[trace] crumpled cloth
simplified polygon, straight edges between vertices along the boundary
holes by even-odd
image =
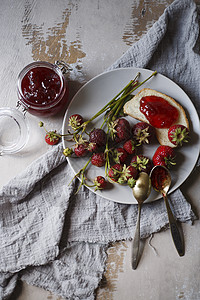
[[[12,294],[19,279],[48,290],[67,299],[94,299],[96,289],[101,281],[106,264],[106,252],[110,242],[118,241],[133,238],[137,215],[137,205],[123,205],[101,198],[84,187],[75,195],[78,183],[76,179],[69,185],[73,174],[65,158],[62,154],[62,145],[58,144],[33,163],[23,172],[4,186],[0,192],[0,299],[6,299]],[[199,83],[200,71],[198,11],[194,2],[190,0],[176,0],[165,10],[163,14],[150,30],[121,57],[109,70],[120,67],[140,67],[155,70],[171,79],[184,89],[200,113],[200,88]],[[144,238],[168,226],[168,218],[163,199],[144,204],[141,217],[141,234]],[[178,220],[190,223],[197,218],[179,188],[169,196],[175,214]]]

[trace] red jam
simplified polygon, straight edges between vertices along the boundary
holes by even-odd
[[[64,111],[68,102],[68,90],[66,80],[62,73],[61,69],[56,65],[46,62],[35,62],[26,66],[20,73],[18,79],[18,96],[21,103],[28,112],[34,115],[48,117],[56,114],[61,111]]]
[[[163,189],[165,187],[164,184],[168,175],[168,173],[166,169],[162,167],[156,167],[153,171],[151,177],[151,183],[154,189],[155,188],[157,190]]]
[[[154,96],[147,96],[140,99],[140,110],[145,116],[151,125],[156,128],[168,128],[178,120],[179,114],[178,110],[173,106],[169,104],[166,100],[160,97]]]
[[[58,96],[60,92],[61,86],[61,81],[59,75],[53,70],[49,69],[45,67],[35,67],[27,72],[25,76],[23,78],[21,84],[22,92],[26,100],[32,104],[36,104],[40,106],[43,106],[54,101]]]

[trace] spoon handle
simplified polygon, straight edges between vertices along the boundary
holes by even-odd
[[[136,269],[138,264],[139,252],[140,235],[140,221],[141,209],[141,205],[139,202],[138,207],[138,211],[137,222],[135,231],[135,235],[133,240],[132,249],[132,269]]]
[[[174,243],[179,255],[182,256],[184,255],[184,245],[183,236],[178,227],[178,225],[174,217],[172,212],[166,195],[163,195],[163,196],[167,210],[169,222],[171,233]]]

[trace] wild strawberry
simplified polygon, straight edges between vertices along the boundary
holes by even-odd
[[[126,119],[122,118],[119,119],[115,121],[116,126],[114,127],[116,135],[116,141],[119,142],[126,140],[128,140],[130,138],[131,134],[131,128],[129,123]]]
[[[126,160],[128,156],[128,153],[123,148],[119,147],[119,148],[114,149],[113,154],[113,158],[114,162],[119,163],[124,163]]]
[[[135,183],[135,181],[138,175],[138,170],[134,167],[130,165],[131,166],[126,167],[126,165],[124,165],[121,173],[119,178],[118,178],[117,182],[120,184],[128,183],[128,185],[133,187]]]
[[[59,142],[60,138],[58,134],[57,135],[56,131],[51,131],[47,132],[47,133],[45,137],[45,140],[47,144],[51,145],[55,145]]]
[[[132,178],[136,179],[138,175],[138,171],[134,166],[130,165],[129,165],[126,170],[126,175],[127,179]]]
[[[104,177],[100,176],[97,176],[94,180],[95,187],[95,191],[101,189],[105,189],[107,185],[107,182]]]
[[[150,159],[145,156],[141,155],[137,155],[133,156],[131,161],[131,165],[136,168],[140,173],[141,171],[146,173],[149,174],[152,168],[152,163]]]
[[[94,153],[92,156],[91,161],[92,165],[99,167],[101,167],[105,165],[105,156],[103,152],[99,153]]]
[[[89,139],[90,143],[94,143],[99,147],[105,146],[107,138],[107,136],[104,130],[99,128],[95,129],[94,129],[90,132],[89,137]]]
[[[188,142],[189,132],[188,128],[182,125],[178,124],[171,126],[168,131],[168,137],[170,141],[170,142],[176,146],[182,146],[183,142]]]
[[[74,114],[70,116],[69,119],[69,126],[74,130],[75,130],[80,127],[83,123],[83,117],[81,115],[77,114]]]
[[[77,144],[74,149],[74,153],[77,155],[75,156],[82,157],[86,156],[88,152],[87,147],[87,143],[82,143],[84,144]]]
[[[132,130],[133,136],[139,144],[149,144],[153,139],[155,135],[155,128],[148,124],[144,122],[139,122],[133,126]]]
[[[160,145],[155,152],[154,156],[153,157],[153,164],[156,165],[160,165],[164,166],[168,168],[172,165],[175,165],[175,153],[174,148],[164,145]]]
[[[91,143],[91,141],[88,145],[88,151],[91,152],[96,152],[98,149],[98,147],[96,143]]]
[[[123,167],[123,165],[121,164],[116,164],[112,166],[109,170],[108,175],[110,179],[116,182],[117,182],[117,181],[121,174]]]
[[[135,141],[132,139],[129,140],[124,143],[123,147],[128,154],[133,154],[131,155],[135,154],[136,150],[136,148]]]

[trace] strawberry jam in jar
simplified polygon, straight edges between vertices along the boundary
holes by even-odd
[[[48,117],[56,114],[61,111],[65,109],[68,102],[68,89],[66,79],[64,75],[65,67],[63,65],[61,70],[59,65],[46,62],[42,61],[37,61],[39,62],[34,62],[26,66],[20,73],[18,77],[17,89],[19,101],[19,103],[23,106],[25,110],[34,115],[39,116]]]

